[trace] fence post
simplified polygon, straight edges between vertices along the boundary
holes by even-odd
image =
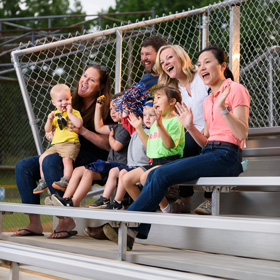
[[[17,57],[13,51],[11,54],[13,63],[15,68],[18,79],[18,80],[23,98],[25,105],[28,117],[32,132],[36,147],[38,155],[41,155],[43,152],[43,148],[42,144],[40,140],[41,138],[38,127],[32,107],[31,103],[25,83],[23,75],[20,68],[20,64]]]
[[[240,62],[240,7],[241,6],[237,5],[235,6],[231,6],[230,11],[230,38],[229,63],[229,67],[233,74],[235,82],[239,82]]]
[[[132,42],[131,38],[129,38],[128,43],[128,86],[130,87],[132,84],[132,74],[133,62],[132,64],[133,58],[133,49]]]
[[[102,17],[99,13],[98,16],[98,22],[100,29],[101,31],[102,29]]]
[[[269,100],[269,126],[272,127],[273,127],[273,120],[274,122],[273,113],[273,74],[272,55],[273,54],[269,53],[268,62],[268,82]]]
[[[121,31],[117,29],[116,32],[116,58],[115,75],[115,94],[121,91],[121,73],[122,55],[122,31]]]
[[[208,16],[205,15],[205,13],[203,13],[202,20],[202,49],[206,48],[208,44],[208,26],[209,20]]]
[[[48,21],[48,30],[49,28],[48,32],[51,32],[50,27],[51,29],[51,18],[49,16]]]

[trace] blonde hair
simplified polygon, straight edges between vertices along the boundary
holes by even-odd
[[[177,79],[171,78],[164,72],[161,65],[160,56],[163,50],[170,48],[174,51],[181,61],[182,65],[182,70],[183,72],[186,76],[186,80],[187,82],[191,82],[193,78],[193,76],[196,71],[195,67],[191,62],[189,55],[187,53],[181,46],[177,45],[165,45],[160,48],[157,54],[156,61],[154,68],[154,71],[159,74],[158,84],[161,85],[169,86],[171,87],[178,88],[178,83]]]
[[[143,107],[143,113],[144,111],[145,110],[154,110],[155,113],[154,107],[149,105],[147,105]]]
[[[52,88],[50,92],[50,93],[52,99],[56,93],[64,91],[70,92],[70,96],[71,94],[70,88],[67,85],[63,84],[58,84],[56,85]]]

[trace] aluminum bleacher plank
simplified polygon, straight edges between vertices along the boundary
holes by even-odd
[[[212,276],[221,277],[228,279],[265,280],[280,280],[280,262],[276,261],[253,259],[225,255],[204,253],[204,252],[187,251],[183,250],[180,251],[174,250],[164,254],[161,252],[149,252],[149,254],[134,256],[134,260],[140,263],[158,266],[160,265],[167,268],[180,270],[204,274]]]
[[[72,271],[75,264],[80,262],[83,263],[83,272],[78,275],[85,276],[89,271],[87,267],[98,270],[94,279],[108,279],[107,270],[115,274],[114,278],[121,277],[122,269],[126,270],[126,274],[131,278],[120,278],[123,279],[168,279],[199,279],[210,279],[205,275],[218,277],[234,279],[263,280],[271,280],[280,279],[280,261],[275,261],[245,258],[243,257],[237,257],[226,255],[176,249],[154,246],[138,246],[136,250],[128,253],[128,261],[143,265],[143,266],[132,265],[125,262],[114,261],[101,258],[90,258],[87,256],[72,254],[66,254],[62,252],[50,250],[6,242],[6,245],[1,242],[0,247],[9,253],[8,249],[15,249],[16,253],[20,255],[31,256],[30,263],[31,261],[33,266],[37,264],[33,257],[37,254],[44,254],[44,259],[46,259],[47,265],[52,265],[56,260],[56,267],[60,262],[60,265],[65,266],[66,273],[78,274],[76,270]],[[105,273],[100,266],[107,265]],[[71,263],[73,259],[72,269],[67,268]],[[151,267],[164,268],[164,270],[155,269]],[[145,278],[132,278],[141,275]],[[42,268],[42,266],[38,258],[38,263]],[[198,275],[188,273],[198,273]],[[59,271],[63,270],[61,266]],[[64,261],[60,260],[64,257]],[[154,277],[158,275],[160,278]],[[182,271],[187,273],[178,272]]]
[[[198,186],[248,186],[256,187],[259,186],[264,186],[268,185],[271,186],[280,187],[280,176],[253,176],[255,177],[247,176],[244,176],[240,177],[202,177],[196,180],[195,180],[182,184],[187,186],[191,186],[194,184]]]
[[[66,252],[52,250],[19,244],[14,244],[9,242],[1,241],[0,244],[0,258],[11,261],[15,263],[25,264],[60,271],[62,272],[85,277],[92,277],[95,279],[122,279],[126,280],[139,279],[167,280],[171,279],[195,279],[194,277],[190,278],[184,272],[176,271],[171,271],[161,268],[157,268],[113,260],[112,260],[90,256],[79,255]]]
[[[0,211],[12,211],[22,213],[53,215],[65,216],[70,217],[102,220],[121,221],[127,223],[144,223],[159,224],[171,226],[177,226],[216,229],[242,231],[272,233],[280,234],[280,224],[279,219],[275,218],[270,219],[234,217],[225,217],[189,215],[171,214],[173,215],[164,215],[161,213],[139,212],[121,210],[117,211],[113,210],[107,210],[103,211],[99,209],[93,209],[78,207],[59,207],[51,206],[47,207],[43,205],[33,205],[17,203],[0,203]]]

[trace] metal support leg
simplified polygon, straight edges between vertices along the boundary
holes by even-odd
[[[218,216],[220,213],[220,194],[221,190],[220,187],[214,187],[212,195],[212,215],[214,216]]]
[[[4,212],[0,211],[0,235],[2,235],[3,219],[3,213]]]
[[[19,263],[13,262],[12,262],[9,276],[9,280],[19,280]]]
[[[118,260],[126,260],[127,242],[127,227],[125,223],[121,222],[118,231]]]

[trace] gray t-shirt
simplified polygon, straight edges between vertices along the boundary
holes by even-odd
[[[116,124],[114,125],[109,125],[110,130],[113,129],[114,129],[114,136],[115,140],[119,141],[125,147],[119,151],[115,151],[111,148],[108,156],[107,161],[111,162],[115,162],[119,163],[119,165],[123,166],[127,165],[127,155],[128,145],[130,140],[130,136],[128,132],[123,126],[122,124]]]
[[[127,157],[127,166],[131,167],[142,166],[148,165],[148,161],[149,159],[146,155],[146,148],[139,137],[136,131],[131,135],[131,137],[128,148]],[[149,133],[149,128],[144,128],[145,133],[148,135]]]

